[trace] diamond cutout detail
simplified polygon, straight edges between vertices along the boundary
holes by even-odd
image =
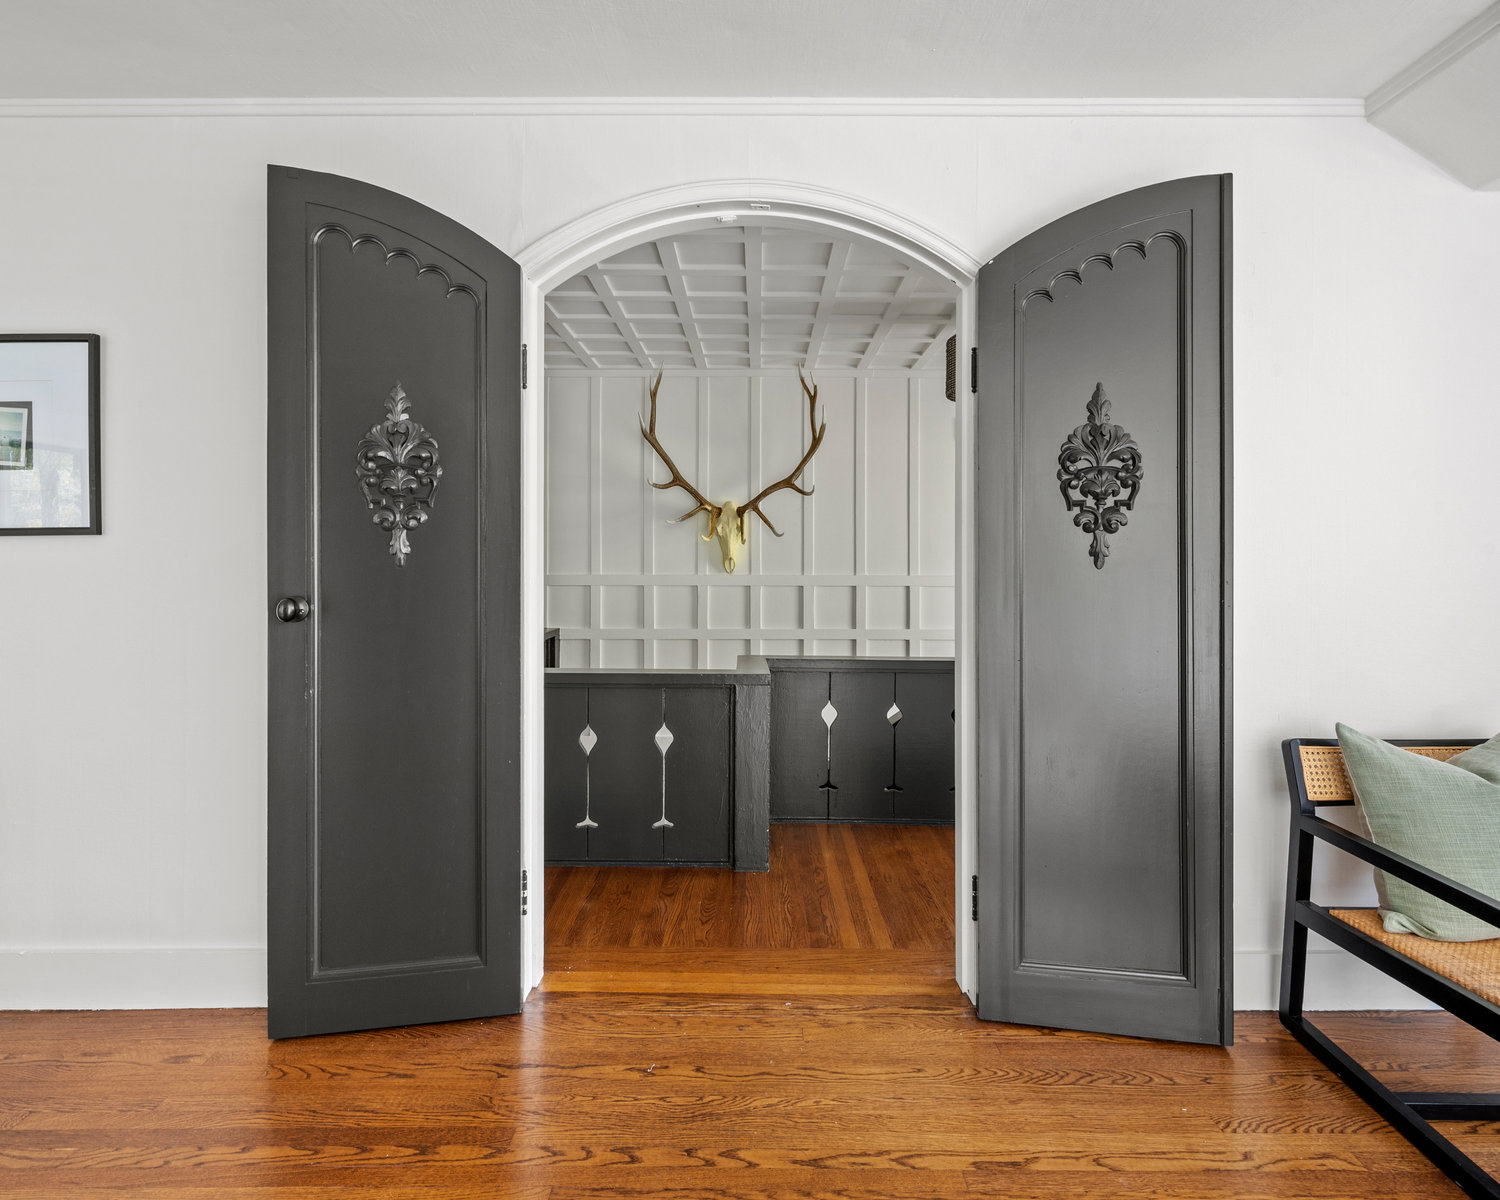
[[[583,819],[575,824],[575,828],[588,830],[598,828],[598,823],[591,819],[591,797],[590,755],[598,739],[590,724],[586,723],[578,738],[578,743],[585,756],[585,813]]]
[[[662,757],[661,804],[661,815],[659,820],[653,823],[652,829],[674,828],[674,824],[666,817],[666,795],[667,777],[665,759],[668,750],[675,739],[672,732],[664,722],[653,737]]]
[[[893,703],[885,714],[887,720],[893,727],[901,721],[904,715],[896,703]]]
[[[839,715],[837,710],[829,700],[825,705],[821,711],[821,716],[824,723],[830,730]]]

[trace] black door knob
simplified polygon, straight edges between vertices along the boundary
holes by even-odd
[[[305,620],[310,616],[312,609],[310,601],[304,597],[285,597],[277,601],[274,607],[274,614],[278,620],[285,623],[298,622]]]

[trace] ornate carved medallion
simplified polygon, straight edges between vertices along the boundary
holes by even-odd
[[[1126,513],[1133,508],[1142,482],[1142,455],[1133,437],[1120,426],[1109,423],[1110,403],[1100,382],[1087,405],[1088,422],[1075,428],[1062,445],[1057,476],[1067,510],[1074,512],[1073,524],[1091,536],[1090,554],[1097,569],[1101,569],[1110,552],[1109,537],[1127,523]]]
[[[408,533],[427,521],[443,469],[438,463],[439,453],[435,439],[409,413],[409,402],[399,381],[386,400],[387,417],[372,427],[358,445],[356,473],[366,502],[374,512],[373,523],[390,534],[389,553],[396,558],[396,566],[404,566],[411,551]]]

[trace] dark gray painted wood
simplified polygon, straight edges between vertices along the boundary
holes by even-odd
[[[547,862],[552,863],[614,862],[731,865],[740,871],[769,869],[769,674],[762,659],[748,658],[733,672],[676,672],[561,670],[547,672]],[[585,836],[572,830],[583,811],[582,753],[576,745],[586,709],[597,738],[632,738],[635,753],[628,768],[638,773],[629,791],[641,805],[649,801],[648,826],[660,817],[661,760],[653,739],[661,719],[648,720],[646,714],[663,712],[674,739],[667,755],[668,816],[674,826],[658,831],[654,849],[642,840],[638,821],[612,820]],[[594,788],[601,787],[601,772],[622,769],[617,755],[593,763]],[[622,798],[613,776],[602,783],[613,789],[611,805]],[[620,712],[633,714],[625,728],[617,724]],[[559,780],[552,778],[552,763],[562,764]],[[609,698],[622,692],[628,699]]]
[[[1024,239],[980,272],[979,325],[982,388],[977,419],[980,811],[980,1016],[992,1019],[1213,1043],[1231,1041],[1228,717],[1228,177],[1201,177],[1142,189],[1087,208]],[[1058,492],[1058,453],[1100,380],[1113,405],[1109,420],[1133,434],[1142,451],[1144,483],[1100,570]]]
[[[775,820],[826,820],[829,816],[829,793],[819,789],[828,775],[828,737],[820,713],[829,698],[829,676],[827,670],[807,672],[778,669],[773,661],[771,691],[771,744],[776,748],[771,758],[771,815]]]
[[[657,862],[665,859],[662,830],[651,828],[661,812],[662,759],[653,739],[664,718],[664,693],[661,687],[637,686],[589,689],[590,723],[599,738],[592,756],[592,814],[599,827],[589,831],[588,862]]]
[[[588,832],[577,825],[592,808],[588,801],[588,791],[591,784],[590,765],[578,737],[589,724],[589,692],[585,689],[547,687],[545,691],[545,813],[544,824],[545,856],[547,861],[582,862],[588,859]]]
[[[772,820],[854,820],[953,823],[954,807],[953,663],[951,659],[768,658],[772,684]],[[828,772],[829,740],[820,714],[831,693],[833,672],[846,676],[847,703],[834,705],[841,710],[832,737],[835,791],[825,794],[817,788]],[[885,715],[897,690],[907,686],[910,699],[902,704],[903,718],[893,734]],[[912,743],[906,780],[894,779],[900,759],[902,738]],[[879,683],[858,684],[856,677],[883,680]],[[894,780],[904,791],[888,791]]]
[[[771,693],[773,677],[807,688],[801,731],[814,730],[814,737],[789,735],[794,752],[802,746],[804,791],[816,796],[815,819],[828,820],[826,801],[818,787],[827,774],[827,740],[819,710],[827,702],[832,664],[843,667],[844,711],[856,713],[845,739],[868,748],[863,756],[847,747],[842,751],[861,811],[841,813],[838,819],[952,822],[952,663],[947,660],[798,660],[773,675],[765,659],[745,658],[733,672],[683,672],[558,670],[547,672],[548,863],[597,862],[731,864],[738,870],[768,870],[771,782],[774,763],[786,779],[784,748],[773,738]],[[586,719],[598,738],[626,736],[635,740],[636,791],[654,796],[653,820],[660,813],[660,761],[644,753],[642,727],[615,733],[614,721],[630,704],[597,703],[593,697],[620,690],[643,696],[642,689],[661,689],[674,739],[668,754],[668,815],[674,826],[663,832],[659,854],[642,842],[638,823],[611,822],[585,835],[573,829],[583,810],[582,756],[576,741]],[[893,734],[884,712],[890,706],[897,669],[909,685],[908,709],[919,708],[908,738],[913,746],[908,778],[912,796],[905,812],[894,811],[901,794],[891,792]],[[606,757],[601,768],[596,744],[592,779],[612,788],[621,765]],[[564,692],[589,697],[564,706],[557,698]]]
[[[894,699],[894,673],[887,671],[861,671],[839,670],[830,673],[831,699],[839,714],[832,728],[831,776],[838,789],[829,795],[829,819],[835,821],[888,821],[894,816],[893,793],[886,790],[893,777],[893,736],[885,715]]]
[[[687,687],[666,689],[666,723],[675,737],[666,757],[666,810],[673,827],[663,830],[663,858],[670,863],[729,864],[731,856],[730,803],[734,727],[733,714],[734,689],[730,688]]]
[[[769,839],[771,776],[771,694],[769,675],[764,678],[737,683],[734,689],[735,711],[734,813],[733,864],[737,871],[769,871]]]
[[[515,1012],[520,1004],[519,671],[519,270],[506,256],[457,224],[401,196],[334,176],[274,167],[269,169],[269,574],[269,1031],[275,1037]],[[444,472],[430,521],[411,533],[411,560],[398,568],[362,496],[354,471],[357,443],[385,414],[384,401],[399,380],[413,413],[438,441]],[[270,615],[277,599],[310,597],[311,619],[283,625]]]
[[[808,656],[804,657],[768,657],[763,660],[772,675],[796,673],[826,673],[833,670],[879,672],[891,672],[899,670],[903,672],[953,674],[953,662],[952,658],[918,657],[912,658],[875,656],[863,657]]]
[[[895,673],[895,700],[903,715],[895,731],[894,781],[902,789],[893,795],[893,815],[897,820],[948,823],[953,822],[955,804],[954,682],[952,674],[902,671]]]

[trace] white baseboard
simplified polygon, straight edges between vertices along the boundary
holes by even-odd
[[[1409,1010],[1434,1008],[1429,1001],[1349,954],[1331,947],[1309,947],[1304,1006],[1308,1011],[1366,1009],[1386,1009]],[[1235,954],[1234,1008],[1239,1011],[1277,1010],[1279,999],[1281,954],[1279,950],[1239,951]]]
[[[264,948],[193,948],[46,949],[0,950],[0,1010],[264,1007],[266,1000],[266,952]]]
[[[0,949],[0,1010],[263,1007],[266,1002],[266,951],[262,948]],[[1422,1009],[1433,1005],[1348,954],[1328,949],[1310,949],[1305,1006],[1308,1010],[1379,1009]],[[1278,1003],[1280,951],[1238,951],[1235,956],[1235,1006],[1237,1010],[1274,1010]]]

